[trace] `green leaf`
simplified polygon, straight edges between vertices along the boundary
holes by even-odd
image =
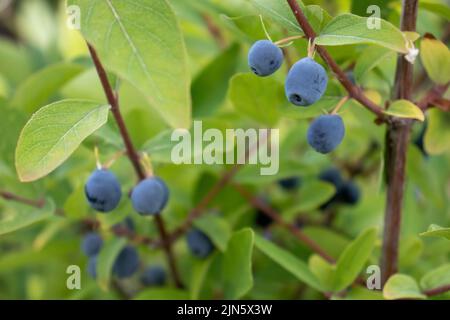
[[[235,109],[240,112],[265,125],[272,126],[278,122],[279,116],[279,108],[286,102],[282,85],[272,78],[261,78],[249,73],[237,74],[231,79],[229,93],[229,98]]]
[[[296,204],[291,207],[282,214],[288,219],[293,217],[300,212],[305,212],[316,209],[328,200],[334,195],[336,191],[334,186],[328,183],[320,181],[311,181],[301,186],[300,193],[300,197]]]
[[[406,39],[404,35],[400,30],[390,23],[380,18],[380,29],[369,29],[367,26],[368,17],[362,17],[351,14],[343,14],[334,18],[322,31],[315,41],[317,45],[332,46],[367,43],[379,45],[398,52],[406,54],[408,51],[406,47]]]
[[[433,108],[428,111],[428,124],[425,135],[425,148],[428,153],[432,155],[438,155],[450,150],[450,144],[447,142],[450,141],[450,113],[441,111],[437,108]]]
[[[34,181],[48,174],[60,165],[75,151],[85,138],[106,123],[110,106],[106,105],[99,106],[96,102],[77,100],[64,100],[44,107],[34,114],[23,129],[18,142],[16,150],[16,167],[20,180],[24,182]]]
[[[69,63],[58,63],[45,68],[32,75],[23,82],[16,90],[11,102],[11,105],[31,113],[35,112],[40,107],[44,105],[60,88],[85,70],[85,67],[79,64]]]
[[[424,245],[422,240],[416,236],[411,236],[407,238],[403,238],[400,244],[399,253],[399,264],[400,268],[406,268],[404,267],[414,266],[419,260],[424,248]]]
[[[15,85],[19,83],[25,79],[32,70],[32,66],[30,56],[29,54],[23,46],[20,46],[13,42],[2,37],[0,37],[0,72],[11,85]]]
[[[281,248],[269,241],[255,234],[255,246],[267,256],[286,270],[292,274],[298,279],[303,282],[315,289],[323,292],[323,288],[320,283],[316,276],[309,270],[307,264],[300,260],[289,252]]]
[[[53,201],[51,199],[47,199],[44,206],[41,208],[35,208],[22,204],[17,204],[3,208],[2,217],[0,221],[0,235],[2,235],[19,230],[41,221],[47,219],[52,216],[55,210],[55,206]]]
[[[98,256],[97,265],[97,282],[102,289],[106,291],[109,289],[110,281],[112,275],[112,271],[114,263],[117,257],[121,251],[125,246],[127,242],[127,239],[122,237],[115,237],[110,240],[104,244]]]
[[[207,65],[195,79],[192,85],[193,113],[194,117],[202,117],[212,115],[223,102],[227,94],[229,80],[233,75],[237,67],[240,50],[239,44],[232,45],[218,56],[208,65]]]
[[[396,100],[390,105],[388,109],[384,111],[385,114],[397,117],[415,119],[420,121],[424,121],[425,117],[423,112],[418,106],[407,100]]]
[[[183,290],[171,288],[152,288],[144,290],[137,295],[133,300],[189,300],[189,293]]]
[[[447,84],[450,80],[450,51],[446,45],[439,40],[425,38],[421,40],[420,51],[420,55],[422,63],[428,75],[432,81],[438,84],[443,85]]]
[[[217,257],[216,253],[214,253],[205,260],[197,260],[199,259],[194,260],[191,272],[190,285],[190,297],[193,301],[199,299],[202,287],[204,283],[205,279],[213,261]]]
[[[217,248],[221,251],[225,251],[227,247],[228,242],[231,236],[231,228],[229,224],[223,219],[217,216],[211,214],[207,214],[198,219],[194,223],[194,225],[208,236],[215,246]]]
[[[375,46],[368,46],[359,56],[356,63],[354,70],[354,75],[358,83],[367,75],[367,73],[391,56],[395,55],[395,53],[383,47]]]
[[[95,48],[106,67],[134,85],[144,94],[151,104],[172,127],[179,128],[188,128],[191,120],[190,79],[186,50],[182,34],[176,17],[170,5],[164,0],[119,1],[105,0],[69,0],[68,5],[78,5],[81,9],[81,30],[84,36]]]
[[[426,296],[421,293],[418,285],[415,279],[409,276],[401,274],[395,274],[389,278],[384,287],[383,292],[384,298],[389,300],[400,299],[426,299]]]
[[[374,228],[370,228],[359,235],[354,241],[349,244],[339,258],[336,264],[336,271],[334,285],[334,291],[338,292],[344,289],[354,281],[363,268],[370,256],[374,247],[377,235],[377,230]]]
[[[441,266],[428,272],[421,278],[420,283],[420,287],[424,290],[428,290],[436,288],[441,286],[448,285],[450,284],[450,264],[445,264]]]
[[[223,275],[224,295],[225,299],[239,299],[249,291],[253,287],[252,264],[252,255],[254,239],[254,234],[252,230],[247,228],[234,233],[229,242],[227,250],[224,254],[222,267]]]
[[[303,32],[298,23],[287,2],[285,1],[261,0],[249,0],[259,12],[260,14],[273,20],[278,23],[281,27],[286,28],[289,32],[293,32],[300,35],[304,33]],[[302,10],[305,10],[305,6],[303,5],[302,1],[297,1],[297,2]]]
[[[324,227],[312,226],[308,226],[303,229],[303,231],[306,235],[312,239],[326,252],[333,257],[337,259],[340,255],[345,249],[350,242],[348,239],[341,234],[337,232]]]
[[[335,270],[334,266],[329,263],[320,256],[315,254],[310,257],[308,264],[311,271],[319,280],[321,284],[325,291],[331,291],[333,287],[334,276]]]
[[[444,18],[448,21],[450,21],[450,9],[447,3],[447,5],[439,3],[429,2],[419,1],[419,7],[428,11],[436,14],[439,15]]]
[[[430,237],[437,237],[444,238],[450,240],[450,228],[445,228],[435,224],[431,224],[433,225],[430,225],[427,231],[419,234],[421,235],[419,236]]]

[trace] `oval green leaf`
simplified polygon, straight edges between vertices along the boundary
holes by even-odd
[[[450,228],[445,228],[435,224],[431,224],[433,225],[430,225],[427,231],[419,234],[421,235],[419,236],[432,237],[437,237],[444,238],[448,240],[450,240]]]
[[[441,111],[437,108],[433,108],[428,111],[428,126],[426,130],[425,137],[425,148],[428,153],[432,155],[438,155],[450,150],[450,144],[447,142],[450,141],[450,113]]]
[[[264,125],[272,126],[276,124],[279,118],[279,108],[286,102],[282,85],[272,78],[261,78],[249,73],[235,75],[230,81],[229,98],[234,107],[237,111],[242,113]]]
[[[436,288],[441,286],[448,285],[450,284],[450,264],[446,264],[439,267],[428,272],[421,278],[420,283],[420,287],[424,290],[428,290]]]
[[[358,236],[354,241],[349,244],[339,258],[336,264],[336,272],[334,280],[334,291],[338,292],[344,289],[354,281],[363,268],[370,256],[374,247],[377,235],[377,232],[375,228],[370,228]]]
[[[41,208],[31,208],[27,205],[19,204],[13,206],[9,206],[3,209],[4,218],[0,220],[0,235],[10,233],[29,226],[33,224],[46,219],[52,216],[55,209],[55,205],[51,199],[47,199],[44,206]]]
[[[418,106],[407,100],[397,100],[392,103],[387,110],[384,111],[385,114],[396,117],[403,118],[415,119],[420,121],[424,121],[425,117],[423,112]]]
[[[80,6],[81,12],[81,31],[84,36],[95,48],[106,67],[131,83],[141,91],[149,101],[150,105],[158,111],[168,124],[176,128],[189,128],[191,119],[190,78],[185,43],[176,17],[170,5],[164,0],[119,1],[105,0],[70,0],[67,4]]]
[[[106,291],[109,289],[110,281],[112,273],[113,266],[116,259],[120,252],[125,246],[127,242],[126,238],[120,237],[115,237],[105,243],[103,247],[98,256],[97,265],[97,282],[102,289]]]
[[[402,299],[424,299],[427,297],[421,293],[418,285],[415,279],[409,276],[401,274],[396,274],[389,278],[384,287],[383,292],[384,298],[389,300]]]
[[[420,50],[420,55],[422,63],[428,75],[432,81],[438,84],[443,85],[447,84],[450,80],[450,51],[446,45],[439,40],[433,39],[425,38],[421,41]]]
[[[252,230],[247,228],[234,233],[229,242],[227,250],[224,254],[222,267],[223,273],[223,277],[224,295],[225,299],[239,299],[249,291],[253,286],[252,263],[252,257],[254,238],[254,234]]]
[[[310,271],[308,265],[299,259],[289,252],[281,248],[269,241],[255,234],[255,246],[266,255],[275,262],[286,270],[292,274],[298,279],[303,282],[315,289],[323,292],[323,288],[320,283],[316,276]]]
[[[22,130],[16,149],[16,167],[19,177],[22,182],[27,182],[36,180],[48,174],[60,165],[75,151],[85,138],[106,123],[110,106],[106,105],[99,105],[95,102],[79,100],[64,100],[44,107],[34,114]]]
[[[368,18],[350,14],[343,14],[334,18],[322,31],[315,41],[315,43],[319,45],[330,46],[356,44],[364,43],[375,44],[402,53],[407,53],[408,51],[406,47],[406,39],[404,35],[400,30],[390,23],[380,18],[380,29],[368,29]]]
[[[60,88],[85,70],[85,67],[79,64],[69,63],[58,63],[45,68],[32,75],[23,82],[16,90],[11,102],[11,105],[31,113],[36,111],[40,107],[48,102],[49,98],[53,96]]]

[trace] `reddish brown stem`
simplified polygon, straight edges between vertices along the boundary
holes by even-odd
[[[450,83],[445,84],[447,85],[437,85],[431,88],[427,93],[417,104],[422,110],[426,110],[432,104],[442,98],[442,97],[445,93],[449,87]]]
[[[350,80],[324,47],[316,46],[316,49],[319,54],[335,74],[337,78],[347,91],[350,97],[356,100],[368,109],[377,115],[380,120],[385,118],[382,108],[373,102],[365,96],[361,88],[352,84]],[[297,21],[308,39],[314,40],[316,36],[315,32],[302,11],[296,0],[287,0],[288,3]]]
[[[43,208],[45,205],[45,199],[36,200],[23,197],[6,191],[0,191],[0,197],[4,198],[6,200],[10,201],[14,201],[20,203],[37,208]]]
[[[314,240],[310,238],[295,226],[284,221],[280,214],[275,210],[260,199],[255,197],[241,185],[235,183],[233,185],[236,190],[254,207],[260,210],[274,221],[279,225],[286,229],[293,235],[313,251],[330,263],[334,263],[335,261],[332,257],[325,252]]]
[[[107,74],[99,58],[95,49],[88,43],[88,47],[99,77],[107,99],[109,104],[111,105],[111,111],[115,119],[124,142],[127,152],[127,154],[134,168],[139,180],[145,179],[146,175],[140,163],[139,155],[132,142],[120,110],[118,98],[111,86],[108,79]],[[166,230],[162,218],[158,215],[155,220],[160,235],[162,240],[167,258],[172,274],[174,280],[178,288],[182,286],[175,262],[175,258],[171,249],[171,244],[168,238]]]
[[[386,134],[385,151],[385,169],[387,188],[386,211],[385,209],[383,244],[381,260],[382,283],[384,284],[391,275],[395,274],[398,270],[398,251],[404,194],[407,150],[410,138],[412,120],[392,118],[389,122]],[[404,99],[411,100],[413,84],[413,65],[408,62],[404,59],[403,55],[399,55],[397,63],[396,80],[396,85],[394,95],[394,99]],[[415,31],[416,24],[418,0],[403,0],[401,27],[402,31]]]
[[[448,285],[445,285],[431,289],[429,289],[422,292],[429,297],[430,297],[442,294],[447,292],[450,291],[450,284],[446,284]]]
[[[189,213],[187,218],[182,225],[172,232],[170,239],[172,242],[176,240],[188,230],[191,226],[194,220],[201,216],[205,211],[208,205],[220,192],[233,178],[237,174],[239,170],[242,166],[241,163],[246,161],[239,161],[233,167],[225,172],[219,180],[209,191],[196,206]],[[245,160],[247,160],[252,154],[258,150],[258,145],[261,144],[266,143],[266,140],[257,143],[246,150],[244,157]],[[266,136],[265,139],[270,139],[270,136]],[[268,134],[270,135],[270,129]]]

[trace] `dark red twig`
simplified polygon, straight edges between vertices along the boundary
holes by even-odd
[[[308,247],[314,252],[318,254],[323,258],[330,263],[335,263],[335,260],[322,249],[314,240],[310,238],[295,226],[286,222],[277,211],[270,206],[265,203],[258,198],[254,196],[240,184],[234,183],[233,186],[252,206],[260,210],[274,221],[279,225],[286,229],[293,235]]]
[[[446,292],[450,291],[450,284],[446,284],[448,285],[445,285],[431,289],[425,290],[422,292],[429,297],[430,297],[442,294]]]
[[[109,104],[111,105],[111,111],[117,123],[127,151],[127,154],[135,170],[139,180],[145,179],[146,175],[140,163],[139,155],[132,142],[120,110],[118,98],[111,86],[108,79],[107,74],[99,58],[95,49],[88,43],[88,47],[99,77],[107,99]],[[176,266],[175,259],[171,248],[171,244],[168,238],[164,223],[159,214],[154,218],[163,243],[164,250],[165,250],[170,269],[174,280],[177,287],[182,287],[182,283]]]
[[[350,97],[356,100],[368,109],[377,115],[380,120],[385,118],[382,108],[366,97],[361,89],[353,84],[324,47],[316,46],[317,51],[322,58],[328,65],[335,74],[337,78],[347,91]],[[315,40],[316,34],[306,17],[299,6],[296,0],[286,0],[295,16],[297,21],[308,39]]]

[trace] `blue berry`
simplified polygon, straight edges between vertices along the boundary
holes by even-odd
[[[139,213],[143,215],[154,215],[159,213],[163,210],[167,203],[169,196],[169,191],[165,183],[159,178],[155,177],[151,177],[144,180],[139,183],[133,190],[131,196],[132,203],[135,210]]]
[[[248,55],[248,62],[249,66],[254,73],[259,76],[263,77],[268,76],[272,74],[278,70],[281,66],[283,62],[284,58],[282,50],[272,42],[268,40],[260,40],[255,43],[251,48]]]
[[[114,174],[110,171],[105,169],[100,169],[93,172],[89,178],[85,186],[85,194],[89,204],[94,209],[100,212],[109,212],[115,209],[118,205],[120,201],[122,193],[121,192],[121,188],[118,180]]]
[[[103,243],[102,239],[98,233],[93,232],[88,234],[84,237],[82,244],[82,250],[85,255],[89,257],[95,256],[99,253]]]
[[[356,85],[356,82],[353,71],[350,71],[346,72],[346,75],[347,77],[353,85]]]
[[[147,268],[143,273],[141,277],[141,281],[143,285],[148,286],[163,286],[166,281],[166,273],[163,267],[159,266],[154,266]]]
[[[214,248],[213,244],[206,234],[199,230],[193,228],[187,235],[187,243],[189,248],[194,256],[203,259],[210,255]]]
[[[291,103],[298,106],[308,106],[313,104],[322,97],[327,87],[328,79],[327,73],[323,67],[310,58],[304,58],[294,64],[294,65],[289,72],[286,80],[285,87],[286,96]]]
[[[308,143],[318,152],[324,154],[330,153],[332,151],[341,143],[344,137],[345,133],[345,129],[343,121],[340,116],[335,114],[336,115],[323,115],[314,120],[310,126],[308,130],[307,137]]]
[[[293,190],[298,188],[301,184],[301,179],[302,178],[293,176],[294,177],[289,177],[279,180],[278,183],[284,190]]]
[[[119,278],[126,278],[131,276],[137,271],[139,264],[139,257],[136,249],[130,246],[126,246],[119,254],[116,259],[113,266],[113,273]]]
[[[97,255],[89,257],[87,268],[87,271],[90,276],[94,279],[96,279],[97,275],[96,269],[97,267]]]
[[[330,168],[323,171],[319,174],[319,179],[323,181],[328,182],[334,185],[336,189],[336,190],[340,189],[343,184],[343,180],[341,174],[339,170],[335,168]]]
[[[347,204],[353,205],[357,204],[360,198],[360,192],[358,186],[354,183],[350,181],[344,183],[341,188],[340,187],[338,194],[339,201]]]

